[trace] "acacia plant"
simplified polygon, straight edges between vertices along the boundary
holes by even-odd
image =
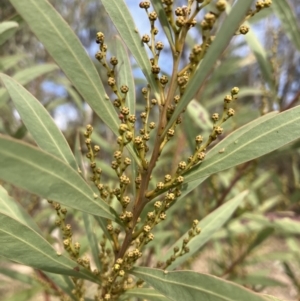
[[[86,125],[83,135],[76,137],[74,153],[47,111],[37,99],[14,79],[4,74],[0,74],[1,79],[36,146],[4,135],[0,135],[0,177],[3,181],[0,191],[0,253],[4,258],[36,269],[35,280],[48,296],[53,295],[63,300],[238,300],[256,301],[271,300],[266,296],[216,277],[184,269],[185,265],[229,218],[242,203],[248,191],[242,191],[223,204],[219,203],[199,222],[196,215],[190,219],[178,219],[176,223],[187,231],[183,236],[175,239],[161,239],[162,229],[170,229],[170,220],[178,218],[173,214],[183,209],[187,195],[211,175],[257,158],[299,138],[300,107],[295,107],[282,113],[272,112],[264,115],[235,130],[230,123],[224,131],[224,124],[236,114],[234,108],[239,96],[239,88],[234,85],[223,98],[223,110],[211,114],[211,130],[197,133],[193,139],[193,152],[183,151],[180,158],[164,157],[174,145],[172,141],[179,143],[183,123],[189,124],[189,116],[186,112],[190,102],[201,101],[202,92],[215,70],[215,64],[223,54],[232,37],[247,34],[249,30],[247,21],[262,10],[269,9],[272,0],[257,1],[251,9],[252,0],[236,0],[231,8],[226,0],[186,0],[185,6],[179,6],[172,0],[143,1],[138,4],[144,17],[149,19],[149,32],[140,33],[124,1],[101,0],[102,4],[119,33],[115,40],[116,47],[109,46],[104,32],[97,32],[95,39],[100,48],[94,56],[106,73],[105,81],[106,90],[92,61],[70,28],[47,0],[9,0],[27,23],[74,87],[101,120],[115,135],[115,144],[110,146],[111,165],[116,181],[107,181],[105,160],[101,160],[101,146],[94,143],[93,134],[98,131],[90,124]],[[56,213],[55,225],[61,230],[60,244],[65,251],[53,247],[51,238],[47,237],[25,210],[8,195],[9,183],[28,191],[41,199],[46,199]],[[128,50],[145,77],[144,88],[134,82]],[[169,49],[171,70],[165,70],[165,65],[160,58],[165,48]],[[202,38],[191,47],[191,31],[198,28]],[[157,39],[159,31],[164,34],[163,42]],[[201,207],[201,193],[196,198]],[[229,267],[223,277],[234,269]],[[188,60],[184,59],[185,52],[189,53]]]

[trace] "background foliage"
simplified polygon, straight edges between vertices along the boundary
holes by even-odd
[[[275,295],[285,300],[300,300],[299,250],[300,184],[300,156],[298,140],[262,157],[246,162],[241,159],[240,165],[233,167],[226,161],[223,168],[206,174],[199,174],[204,182],[185,197],[183,202],[172,207],[165,222],[156,227],[155,241],[149,244],[148,256],[141,265],[151,266],[152,261],[168,259],[172,252],[172,245],[189,230],[193,219],[201,220],[202,233],[190,246],[191,252],[188,260],[183,256],[175,264],[201,273],[205,272],[237,283],[258,292]],[[171,169],[176,170],[177,162],[194,150],[194,138],[200,131],[203,136],[209,135],[212,125],[209,115],[222,111],[223,98],[234,85],[240,87],[239,99],[235,104],[236,116],[224,125],[224,131],[228,134],[262,115],[277,110],[283,112],[297,105],[300,97],[300,31],[299,27],[300,7],[297,0],[273,0],[272,9],[264,10],[249,21],[251,30],[244,38],[235,38],[219,59],[211,76],[203,85],[198,94],[188,107],[182,129],[175,139],[170,141],[158,164],[155,176],[158,180]],[[72,192],[72,183],[82,180],[76,172],[77,164],[67,145],[75,152],[80,148],[86,152],[84,141],[78,138],[83,132],[86,123],[94,126],[93,141],[101,146],[101,167],[108,183],[113,183],[118,179],[110,166],[112,147],[115,143],[115,135],[96,114],[104,109],[101,105],[93,111],[70,81],[51,57],[10,3],[4,0],[0,5],[0,72],[10,76],[27,89],[43,105],[31,109],[43,118],[39,126],[43,136],[43,123],[46,129],[52,126],[52,119],[47,123],[50,114],[62,131],[68,143],[57,133],[52,141],[60,141],[59,147],[47,151],[53,155],[62,150],[59,158],[71,165],[63,169],[66,180],[65,205],[69,205],[75,196]],[[35,262],[34,257],[18,261],[36,268],[35,272],[19,272],[19,267],[1,257],[0,272],[4,275],[1,287],[5,300],[36,300],[37,294],[46,300],[55,290],[52,283],[59,283],[62,290],[69,294],[73,285],[67,277],[50,273],[58,260],[64,268],[60,271],[62,275],[74,276],[71,259],[49,252],[52,244],[60,251],[60,237],[54,224],[55,212],[45,200],[3,181],[0,193],[1,213],[10,210],[16,214],[15,219],[2,215],[0,225],[11,225],[18,220],[13,229],[15,236],[28,228],[37,230],[31,240],[44,244],[40,250],[50,255],[45,273],[39,270],[44,263]],[[105,33],[107,43],[112,51],[124,46],[100,2],[91,0],[60,1],[52,0],[52,4],[74,31],[94,62],[98,72],[106,84],[106,74],[93,57],[97,47],[94,41],[96,33],[100,30]],[[0,89],[0,133],[41,147],[22,115],[22,107],[25,117],[29,110],[12,101],[3,84]],[[82,252],[97,251],[97,241],[92,246],[93,237],[85,237],[83,229],[94,228],[94,221],[80,212],[70,208],[69,222],[74,226],[74,232],[82,244]],[[131,97],[136,97],[137,115],[144,110],[144,100],[140,92],[146,81],[133,58],[124,56],[122,60],[124,65],[131,65],[136,86]],[[87,184],[82,190],[80,200],[89,204],[87,212],[117,220],[117,215],[104,205],[99,206],[90,195],[90,188]],[[51,170],[59,160],[47,154],[38,154],[24,145],[24,150],[20,149],[19,158],[24,158],[27,151],[37,162],[49,161],[49,178],[42,178],[41,185],[54,180],[51,176]],[[127,298],[139,296],[151,300],[164,300],[162,295],[149,289],[128,291]],[[156,271],[147,273],[138,267],[134,273],[163,294],[150,278],[156,276]],[[298,110],[288,117],[291,121],[296,120],[293,127],[286,126],[291,135],[300,128]],[[100,87],[97,79],[94,84],[95,90],[90,93],[111,93],[107,86]],[[232,218],[221,227],[223,221],[220,215],[225,209],[234,214]],[[200,34],[196,28],[186,41],[192,46]],[[11,154],[16,146],[8,140],[1,145],[2,151],[11,149]],[[230,149],[220,144],[213,159]],[[80,276],[91,281],[95,280],[93,274],[82,271]],[[243,201],[234,198],[246,189],[250,191]],[[167,277],[176,282],[181,275],[171,271]],[[8,246],[4,257],[14,260],[14,254]],[[17,95],[27,95],[20,87],[13,92]],[[5,85],[14,84],[4,76],[0,76]],[[189,52],[187,46],[183,56],[187,63]],[[34,218],[35,224],[28,224],[28,215]],[[170,73],[167,58],[164,73]],[[76,208],[80,210],[85,206],[78,201]],[[16,291],[7,289],[13,281]],[[34,252],[29,247],[24,248],[24,253]],[[15,160],[16,170],[23,163]],[[12,231],[10,227],[1,226],[4,231]],[[57,38],[57,43],[61,44],[65,38]],[[149,28],[138,28],[141,34]],[[117,124],[110,127],[113,131],[117,131]],[[1,161],[0,168],[6,168],[5,162]],[[165,246],[164,255],[161,255],[161,246]],[[153,111],[150,118],[154,119],[157,112]],[[272,149],[272,138],[267,144]],[[96,237],[100,235],[101,230],[96,230]],[[48,199],[54,197],[49,190]],[[166,58],[171,57],[166,48]],[[120,56],[123,52],[110,54]],[[72,45],[74,52],[78,45]],[[242,142],[242,135],[236,141]]]

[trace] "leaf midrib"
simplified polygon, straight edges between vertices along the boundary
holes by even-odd
[[[243,144],[239,147],[235,148],[233,151],[221,156],[221,158],[219,159],[214,160],[209,165],[203,166],[205,167],[201,169],[200,168],[199,173],[203,172],[204,171],[213,165],[215,165],[218,163],[223,161],[227,158],[231,156],[237,152],[244,148],[250,144],[275,131],[290,124],[296,122],[294,121],[300,120],[300,117],[296,118],[284,123],[282,123],[276,127],[274,127],[268,131],[267,131],[262,134],[257,136],[253,139]],[[196,170],[194,174],[190,174],[189,177],[191,177],[199,172],[197,172]],[[187,179],[187,182],[191,182],[195,180],[189,179]],[[259,126],[266,122],[269,122],[270,119],[260,124]],[[203,174],[205,175],[201,175],[201,177],[206,176],[208,175]],[[239,135],[237,138],[240,137]],[[210,159],[213,158],[212,156]],[[251,131],[250,129],[249,133]]]
[[[66,39],[62,36],[60,31],[58,31],[56,27],[52,21],[47,15],[48,14],[43,14],[43,10],[40,9],[38,5],[36,5],[36,1],[28,0],[31,1],[33,4],[41,14],[42,15],[46,18],[51,26],[64,43],[67,47],[67,48],[70,52],[78,65],[83,71],[83,72],[89,80],[92,85],[93,88],[96,92],[98,97],[101,99],[105,96],[103,95],[102,97],[94,82],[86,71],[86,67],[85,69],[81,62],[77,57],[68,43],[66,43]],[[113,115],[111,114],[110,110],[106,109],[106,112],[108,112],[110,116],[116,127],[118,126]]]
[[[17,160],[15,161],[20,161],[28,164],[43,172],[45,172],[57,179],[62,180],[62,182],[69,184],[69,185],[88,199],[94,204],[96,204],[101,209],[110,215],[112,215],[111,213],[101,206],[101,203],[97,202],[96,202],[91,198],[83,191],[78,188],[79,187],[75,185],[74,186],[72,182],[68,182],[65,178],[61,177],[55,173],[53,173],[49,170],[45,169],[38,165],[34,164],[34,162],[26,160],[25,161],[22,157],[15,155],[14,157],[14,153],[8,152],[6,152],[2,149],[0,152],[15,159]],[[74,172],[73,168],[72,170],[67,164],[66,166],[70,168],[72,172]],[[62,161],[61,163],[64,164],[66,164]],[[56,159],[55,156],[54,159]]]
[[[0,227],[0,231],[7,234],[7,235],[11,236],[20,241],[26,245],[28,245],[28,246],[42,254],[48,258],[61,265],[62,265],[68,269],[73,268],[61,262],[56,260],[54,257],[52,257],[40,249],[29,243],[28,241],[24,240],[20,237],[15,235],[10,232],[5,231],[4,229]],[[13,219],[17,222],[18,222],[31,231],[42,240],[45,242],[46,242],[43,237],[38,234],[34,229],[30,228],[25,224],[11,217]],[[48,246],[55,252],[52,248],[51,245]],[[64,257],[62,257],[65,259],[68,259]]]
[[[58,152],[67,164],[71,164],[70,163],[67,158],[61,150],[56,141],[51,134],[45,125],[42,121],[38,114],[37,114],[31,105],[31,103],[20,93],[19,93],[16,88],[15,90],[20,96],[25,103],[27,103],[28,106],[32,112],[33,115],[38,119],[44,130],[50,138],[53,143],[52,144],[54,145]],[[36,142],[39,144],[40,144],[38,141]]]
[[[184,284],[181,282],[179,282],[163,279],[157,276],[151,275],[150,277],[160,281],[162,281],[166,283],[171,284],[178,286],[185,287],[191,289],[208,294],[213,296],[218,297],[222,300],[227,301],[234,301],[231,299],[227,299],[229,298],[225,297],[222,295],[217,294],[211,291],[206,290],[202,288],[201,289],[198,287],[185,284]],[[147,277],[149,277],[149,275],[139,271],[137,273],[136,271],[133,273],[138,274],[144,275]],[[172,298],[174,301],[173,297],[169,297],[167,298]]]

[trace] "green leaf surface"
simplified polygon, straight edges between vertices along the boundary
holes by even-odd
[[[76,171],[62,161],[43,151],[19,141],[0,135],[0,178],[6,181],[47,199],[52,200],[81,211],[118,221],[117,215],[113,209],[105,203],[99,199],[94,199],[93,192],[88,185]]]
[[[90,272],[81,267],[78,267],[77,263],[62,255],[59,256],[49,243],[38,233],[26,225],[4,214],[0,213],[0,242],[1,244],[0,255],[18,263],[26,265],[38,269],[54,273],[84,278],[95,282],[95,276]]]
[[[25,54],[18,54],[16,55],[12,55],[8,56],[8,55],[0,57],[0,71],[2,72],[6,71],[11,68],[15,66],[19,61],[25,57]]]
[[[40,148],[71,165],[76,171],[78,167],[73,154],[65,138],[57,127],[54,121],[50,115],[40,102],[30,93],[18,83],[6,75],[0,73],[0,76],[10,95],[15,105],[15,106],[27,128]]]
[[[297,288],[299,291],[300,285],[297,274],[294,271],[294,270],[288,262],[284,261],[283,264],[285,274],[289,277],[295,288]],[[294,263],[293,264],[294,266]]]
[[[151,1],[154,11],[157,13],[159,21],[163,29],[168,41],[171,48],[172,49],[174,50],[174,43],[173,39],[172,30],[169,22],[166,15],[164,7],[162,1],[157,1],[153,0]]]
[[[12,269],[3,267],[0,266],[0,274],[4,275],[14,280],[16,280],[26,284],[32,285],[37,284],[37,280],[31,275],[28,275]]]
[[[141,38],[132,17],[124,0],[113,1],[109,0],[100,0],[112,21],[113,22],[121,37],[132,54],[151,87],[152,91],[155,95],[159,95],[158,90],[158,86],[151,72],[150,60],[149,59],[144,45],[141,40]],[[145,19],[147,16],[145,12]]]
[[[190,240],[188,244],[190,251],[184,255],[177,258],[167,269],[174,269],[196,253],[213,235],[217,230],[221,228],[224,224],[230,217],[236,209],[242,202],[245,197],[248,193],[248,191],[244,191],[212,212],[199,222],[198,227],[202,228],[201,229],[201,233]],[[175,246],[181,248],[182,242],[184,238],[188,237],[187,231],[167,252],[163,257],[162,261],[165,261],[173,255],[173,250]]]
[[[261,72],[262,76],[264,80],[268,85],[273,94],[273,97],[276,97],[277,93],[276,88],[274,77],[274,75],[270,61],[268,57],[267,58],[267,53],[263,46],[262,46],[255,33],[250,29],[250,31],[245,35],[245,39],[247,42],[249,47],[255,56]],[[249,26],[247,23],[246,24]]]
[[[140,298],[145,299],[148,301],[169,301],[171,300],[167,298],[161,294],[156,291],[152,289],[146,288],[137,288],[139,289],[134,289],[128,290],[121,296],[120,300],[128,300],[128,298]]]
[[[271,227],[273,227],[279,232],[286,235],[286,234],[290,234],[299,235],[300,233],[300,224],[296,217],[296,219],[295,220],[288,215],[289,216],[279,216],[281,215],[276,216],[276,212],[272,218],[272,214],[270,217],[264,216],[257,214],[245,213],[245,217],[249,218],[253,218],[255,221],[259,221],[260,222],[264,225]]]
[[[180,101],[170,119],[166,128],[163,133],[164,136],[169,128],[177,118],[178,116],[193,98],[198,90],[200,89],[211,72],[217,60],[224,50],[228,44],[230,40],[238,28],[239,24],[243,19],[253,0],[239,0],[233,7],[229,15],[225,20],[215,38],[213,42],[209,48],[203,60],[196,70],[194,75],[189,81],[184,93],[180,100]]]
[[[281,26],[283,27],[285,34],[286,34],[299,52],[300,52],[300,27],[297,19],[289,2],[290,1],[284,0],[273,0],[272,3],[271,7],[281,22]]]
[[[100,252],[99,247],[99,238],[98,240],[95,231],[93,227],[93,220],[94,222],[93,216],[89,215],[85,213],[82,213],[85,229],[85,234],[87,237],[89,243],[89,247],[93,256],[93,259],[95,263],[98,270],[101,271],[101,263],[99,257]]]
[[[206,100],[205,104],[205,108],[208,110],[218,105],[223,105],[224,103],[224,97],[227,93],[228,95],[228,91],[223,91],[225,92],[222,92],[212,98]],[[239,99],[249,96],[259,96],[263,93],[261,89],[257,89],[252,87],[243,86],[245,87],[239,87],[240,90],[238,95]]]
[[[135,108],[136,98],[134,78],[133,75],[129,56],[127,52],[127,49],[124,43],[119,36],[115,36],[116,49],[116,56],[119,62],[117,66],[118,76],[118,84],[120,88],[122,84],[123,85],[127,85],[129,89],[129,90],[126,96],[126,104],[129,108],[130,114],[135,114]]]
[[[260,157],[277,149],[299,138],[300,134],[299,128],[300,126],[300,105],[291,109],[276,115],[266,115],[240,128],[229,135],[216,145],[209,153],[203,163],[188,171],[185,177],[185,182],[193,181],[197,179],[204,178],[210,175],[237,165],[254,159]],[[222,149],[224,152],[219,153]]]
[[[198,300],[221,301],[239,301],[243,300],[252,301],[265,301],[265,299],[257,294],[238,285],[210,275],[197,273],[192,271],[187,271],[165,272],[161,270],[142,267],[137,267],[131,271],[134,275],[144,280],[156,290],[172,300],[176,301],[181,300]]]
[[[288,286],[286,284],[278,280],[272,278],[268,275],[265,274],[267,273],[259,273],[259,271],[257,272],[251,272],[251,274],[241,277],[231,278],[230,280],[236,283],[243,285],[256,285],[268,287],[275,287],[277,286],[284,287]],[[270,272],[269,270],[268,273]]]
[[[227,228],[223,228],[216,232],[212,239],[219,240],[223,239],[227,239],[229,237],[233,237],[237,236],[241,234],[251,234],[256,233],[262,230],[262,229],[266,226],[257,221],[247,220],[245,221],[244,215],[243,214],[239,219],[235,219],[229,223],[226,227]]]
[[[14,292],[13,294],[6,298],[2,299],[2,301],[28,301],[33,300],[32,298],[40,291],[44,288],[43,287],[39,285],[31,288],[22,290],[17,292]]]
[[[274,228],[268,227],[266,228],[261,230],[257,235],[253,241],[249,244],[245,253],[248,254],[254,250],[257,247],[261,244],[274,232]]]
[[[246,22],[243,24],[249,27],[249,31],[244,37],[249,47],[255,56],[264,80],[269,86],[270,90],[273,92],[274,98],[277,94],[277,91],[275,89],[275,84],[274,77],[271,64],[269,59],[267,57],[267,53],[254,32],[248,22]],[[226,10],[228,13],[231,9],[230,6],[227,2]]]
[[[210,116],[208,111],[198,102],[194,99],[188,104],[187,108],[187,112],[186,112],[189,116],[189,122],[193,121],[196,126],[196,127],[199,132],[199,128],[200,129],[204,131],[206,130],[210,130],[213,128],[213,124],[211,121],[211,116]]]
[[[39,65],[26,68],[18,72],[13,75],[13,78],[17,81],[22,85],[26,85],[32,81],[40,76],[58,69],[57,65],[53,64],[42,64],[44,65]],[[5,104],[8,100],[9,99],[9,95],[6,89],[4,88],[0,88],[0,107]]]
[[[0,187],[0,212],[9,216],[20,222],[25,224],[29,227],[35,230],[36,232],[41,233],[41,231],[37,225],[28,213],[21,207],[19,203],[15,201],[12,197],[10,197],[5,189],[1,186]]]
[[[47,0],[29,0],[25,1],[13,0],[9,0],[12,4],[28,24],[32,31],[43,44],[47,50],[63,71],[74,86],[94,111],[117,136],[118,132],[119,123],[116,112],[105,91],[102,83],[94,65],[77,37],[68,25]],[[130,151],[136,160],[138,160],[131,146],[128,147]]]
[[[7,21],[0,23],[0,46],[6,42],[10,37],[14,35],[14,34],[18,28],[18,23],[13,21]]]
[[[55,274],[47,272],[43,272],[45,275],[59,287],[67,294],[70,296],[74,295],[73,294],[72,291],[74,288],[74,284],[70,278],[68,276],[64,275]]]

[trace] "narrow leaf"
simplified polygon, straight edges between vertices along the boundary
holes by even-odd
[[[263,229],[262,229],[257,235],[256,237],[247,248],[248,249],[244,252],[248,255],[251,252],[258,246],[262,243],[274,232],[274,228],[268,227]]]
[[[43,272],[45,275],[59,287],[67,294],[70,296],[74,295],[73,294],[72,291],[74,288],[74,284],[70,278],[68,276],[64,275],[55,274],[47,272]]]
[[[274,98],[277,94],[277,92],[275,89],[275,84],[274,77],[271,64],[269,59],[267,57],[267,53],[259,41],[256,35],[253,31],[251,27],[248,23],[248,22],[243,23],[249,27],[249,31],[244,37],[249,47],[255,56],[264,80],[268,85],[270,90],[274,93],[273,94]],[[226,9],[228,13],[231,9],[230,6],[227,2],[227,7]]]
[[[201,233],[190,240],[188,244],[190,251],[184,255],[176,259],[167,269],[174,269],[196,253],[213,235],[214,233],[222,227],[241,203],[245,197],[248,193],[248,191],[244,191],[231,200],[227,202],[211,213],[202,220],[200,221],[198,225],[201,229]],[[188,237],[188,233],[185,233],[167,252],[163,257],[162,261],[165,261],[173,255],[173,250],[175,246],[180,248],[182,244],[184,238]]]
[[[275,88],[275,84],[274,77],[271,64],[270,61],[267,56],[267,53],[252,30],[250,28],[250,31],[245,35],[245,39],[247,42],[249,47],[255,56],[261,72],[262,76],[264,80],[268,85],[273,94],[273,97],[276,97],[277,93],[276,89]]]
[[[14,34],[18,28],[18,23],[13,21],[8,21],[0,23],[0,46],[6,42],[10,37],[14,35]]]
[[[140,288],[136,289],[132,289],[128,290],[122,295],[120,299],[123,300],[128,300],[128,298],[140,298],[145,299],[149,301],[169,301],[171,300],[167,298],[161,294],[156,291],[152,289],[144,288]]]
[[[284,31],[291,41],[299,52],[300,52],[300,27],[294,12],[293,11],[289,2],[290,1],[284,0],[273,0],[271,6],[278,18],[281,22],[281,26],[283,27]]]
[[[110,102],[106,100],[106,93],[94,65],[86,53],[79,40],[68,25],[47,0],[28,0],[26,1],[10,0],[11,3],[25,20],[33,32],[43,44],[47,50],[64,72],[69,79],[87,102],[90,104],[93,109],[112,130],[117,134],[118,124],[116,114]]]
[[[119,86],[123,85],[127,85],[129,89],[129,90],[126,96],[126,104],[128,107],[131,114],[135,114],[135,102],[136,104],[135,86],[134,79],[131,67],[130,59],[127,52],[127,49],[124,43],[120,38],[121,37],[117,36],[115,37],[116,49],[116,56],[119,62],[117,68],[118,66],[118,82]]]
[[[158,16],[158,18],[170,45],[171,49],[174,49],[174,44],[172,32],[171,27],[166,15],[163,5],[162,1],[158,1],[152,0],[151,2],[155,12],[157,12]]]
[[[31,288],[23,290],[16,292],[14,290],[14,293],[8,297],[4,299],[1,300],[4,301],[25,301],[32,300],[32,299],[37,293],[43,289],[43,287],[39,285],[40,286],[35,286]]]
[[[132,17],[124,0],[113,1],[109,0],[100,0],[111,19],[119,33],[121,37],[132,54],[147,80],[151,87],[154,94],[159,95],[158,90],[158,86],[151,72],[150,60],[149,59],[144,45],[141,40],[141,38]]]
[[[41,232],[37,225],[27,212],[11,197],[10,197],[5,189],[1,186],[0,187],[0,212],[9,216],[35,230],[36,232],[41,233]]]
[[[212,174],[251,160],[257,158],[277,149],[284,145],[293,141],[300,137],[299,126],[300,128],[300,106],[298,106],[274,116],[273,115],[264,119],[259,118],[256,124],[250,123],[242,127],[229,135],[214,147],[202,164],[197,166],[186,174],[185,179],[186,183],[197,179],[206,177]],[[224,152],[219,153],[220,149]]]
[[[237,29],[240,23],[243,19],[253,0],[239,0],[233,7],[230,13],[225,20],[217,34],[215,39],[209,48],[206,55],[193,76],[190,80],[181,99],[174,112],[163,134],[164,135],[172,124],[176,120],[178,116],[193,98],[195,94],[201,87],[209,75],[217,60],[224,50]]]
[[[2,72],[6,71],[11,68],[15,66],[19,61],[25,57],[25,55],[23,54],[16,54],[18,55],[2,56],[0,58],[0,71]]]
[[[53,64],[44,64],[42,65],[32,66],[21,70],[13,75],[13,78],[17,81],[22,85],[25,85],[29,83],[40,76],[58,69],[57,65]],[[9,99],[9,95],[6,89],[4,88],[0,88],[0,107],[6,103]]]
[[[94,222],[93,216],[87,214],[83,212],[82,214],[85,228],[85,233],[88,239],[89,245],[89,247],[92,253],[94,261],[98,270],[101,271],[101,263],[99,258],[99,254],[100,252],[98,243],[99,243],[98,239],[97,239],[95,231],[93,227],[93,220]]]
[[[70,207],[81,211],[111,219],[117,221],[116,213],[111,207],[99,199],[94,199],[92,190],[88,185],[76,171],[62,161],[43,151],[19,141],[2,136],[0,136],[0,178],[6,181],[47,199],[53,200]]]
[[[191,122],[193,121],[196,126],[196,127],[199,132],[199,128],[200,129],[204,131],[207,130],[211,130],[213,127],[213,123],[211,122],[211,118],[207,110],[198,102],[194,99],[188,104],[187,111],[189,121]]]
[[[77,171],[77,165],[73,154],[66,140],[47,111],[37,99],[18,83],[11,78],[1,73],[0,76],[10,95],[24,123],[38,145],[42,149],[62,160],[71,165]]]
[[[68,295],[73,297],[73,293],[72,292],[74,288],[74,283],[69,276],[56,274],[51,273],[47,272],[43,272],[44,275],[51,281],[52,281]]]
[[[11,268],[0,267],[0,274],[2,274],[14,280],[16,280],[26,284],[32,285],[37,284],[37,280],[31,275],[28,275],[20,272],[16,270],[10,269]]]
[[[77,263],[62,255],[59,256],[49,243],[38,233],[32,229],[8,216],[0,213],[0,242],[1,244],[0,255],[18,263],[30,266],[37,269],[44,270],[49,272],[72,276],[85,278],[95,282],[95,276],[90,272],[82,267],[78,267]]]
[[[222,92],[212,98],[208,99],[205,103],[205,107],[208,111],[217,105],[221,105],[223,103],[224,99],[224,95],[228,94],[229,93],[225,91],[223,92]],[[256,89],[252,87],[249,87],[245,86],[243,87],[239,87],[240,91],[239,92],[239,99],[249,96],[254,96],[258,95],[259,97],[263,93],[261,89]]]
[[[258,285],[266,287],[274,287],[281,286],[279,287],[284,287],[288,286],[285,283],[275,279],[271,278],[270,277],[270,276],[266,274],[271,272],[267,270],[266,273],[255,272],[251,272],[251,274],[246,275],[242,277],[236,277],[229,279],[232,281],[239,284],[244,285]]]
[[[11,3],[25,20],[33,32],[43,44],[46,49],[64,72],[74,86],[94,111],[117,136],[119,124],[116,112],[107,95],[94,65],[77,37],[68,25],[47,0],[30,0],[24,1],[14,0],[10,0]],[[138,160],[130,144],[129,149],[136,160]]]
[[[239,301],[243,300],[252,301],[265,301],[265,299],[257,294],[238,285],[210,275],[202,274],[191,271],[187,271],[165,272],[161,270],[142,267],[137,267],[131,271],[134,275],[144,280],[156,290],[172,300],[176,301],[181,300],[199,300],[222,301]]]

